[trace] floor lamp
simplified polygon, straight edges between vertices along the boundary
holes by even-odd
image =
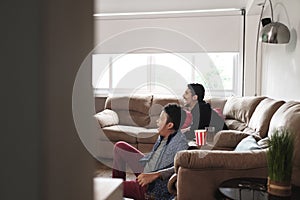
[[[257,34],[256,41],[256,48],[255,75],[255,96],[257,96],[258,86],[258,45],[259,41],[264,42],[262,43],[277,44],[284,44],[289,43],[290,37],[290,32],[287,26],[279,22],[274,22],[273,13],[273,6],[271,0],[268,0],[269,2],[270,7],[271,11],[271,18],[262,18],[264,10],[267,0],[265,0],[263,4],[258,4],[258,6],[262,6],[262,7],[258,24]],[[261,26],[261,22],[262,24],[262,30],[260,30]]]

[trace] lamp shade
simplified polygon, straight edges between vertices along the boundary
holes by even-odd
[[[279,22],[271,22],[263,27],[260,33],[260,37],[261,41],[265,43],[282,44],[288,43],[290,39],[290,32],[288,28],[283,24]]]

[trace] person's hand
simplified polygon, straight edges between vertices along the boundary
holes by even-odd
[[[141,184],[142,188],[143,186],[147,185],[155,180],[160,177],[160,173],[158,172],[153,172],[151,173],[141,173],[137,178],[137,180],[140,186]]]

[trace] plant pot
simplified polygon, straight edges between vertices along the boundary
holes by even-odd
[[[272,195],[277,196],[286,197],[291,196],[291,183],[290,181],[282,182],[271,180],[268,176],[268,184],[267,182],[268,189],[268,193]]]

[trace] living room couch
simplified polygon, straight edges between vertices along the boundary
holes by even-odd
[[[202,199],[215,199],[215,195],[218,187],[223,181],[233,178],[244,177],[258,177],[267,178],[267,173],[266,146],[268,138],[272,135],[274,129],[284,127],[292,130],[295,135],[295,151],[293,169],[292,183],[299,187],[300,183],[300,161],[300,143],[299,139],[300,133],[300,102],[296,102],[292,101],[286,102],[265,97],[231,97],[229,98],[211,98],[206,100],[212,107],[222,111],[225,122],[229,129],[218,132],[214,138],[214,144],[207,149],[181,151],[177,153],[174,162],[176,172],[170,179],[168,187],[169,191],[177,195],[177,199],[194,199],[199,196]],[[145,153],[150,151],[157,138],[158,134],[156,128],[156,123],[163,106],[168,103],[183,103],[175,98],[169,98],[158,96],[149,95],[145,96],[121,97],[110,97],[106,99],[104,110],[94,115],[98,120],[101,127],[99,141],[101,146],[112,145],[116,142],[121,140],[126,141]],[[252,144],[246,143],[249,137],[254,139],[255,143],[259,149],[249,150]],[[101,156],[107,158],[112,158],[112,150],[102,152]]]
[[[272,136],[274,130],[283,127],[287,128],[295,134],[295,147],[293,165],[292,184],[300,186],[300,125],[300,102],[289,101],[289,102],[280,101],[264,97],[233,97],[226,99],[210,99],[212,105],[224,105],[222,108],[224,117],[229,130],[218,132],[214,139],[214,143],[209,150],[186,150],[177,153],[174,162],[176,172],[169,180],[168,188],[170,192],[176,194],[178,200],[201,199],[209,200],[216,198],[218,186],[224,181],[232,178],[249,177],[267,178],[268,174],[267,169],[267,160],[266,155],[268,138]]]

